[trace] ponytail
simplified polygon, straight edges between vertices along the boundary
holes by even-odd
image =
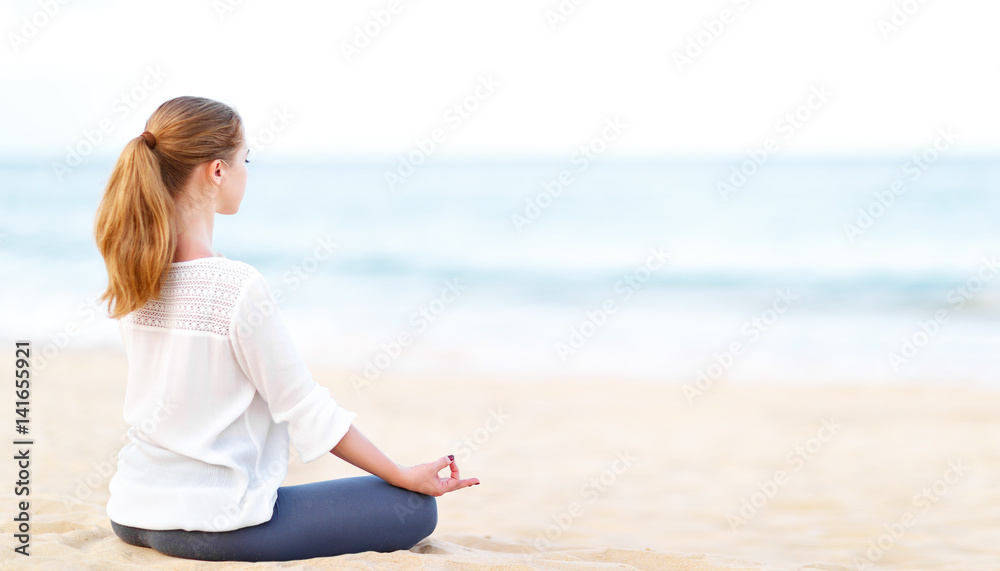
[[[243,143],[242,122],[235,110],[222,103],[198,97],[179,97],[162,104],[147,123],[147,130],[141,135],[129,141],[117,161],[97,211],[95,222],[96,243],[105,261],[109,278],[108,287],[98,301],[108,301],[109,316],[116,319],[144,306],[150,299],[158,298],[177,245],[177,231],[174,220],[175,204],[194,168],[205,161],[231,157]]]
[[[169,267],[176,244],[176,234],[172,226],[174,208],[173,199],[163,182],[157,159],[142,136],[130,141],[117,161],[97,212],[95,234],[98,247],[105,260],[109,276],[109,285],[99,301],[107,300],[111,317],[119,318],[144,305],[147,300],[158,296],[165,272]]]

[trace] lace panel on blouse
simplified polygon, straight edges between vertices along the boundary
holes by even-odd
[[[136,325],[173,329],[207,332],[225,336],[229,334],[237,299],[246,281],[252,274],[253,270],[251,266],[226,260],[222,258],[212,258],[187,265],[170,267],[159,297],[148,301],[145,306],[121,318]]]

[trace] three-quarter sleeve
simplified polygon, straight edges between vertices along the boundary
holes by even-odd
[[[314,380],[285,325],[273,296],[262,275],[254,271],[240,292],[229,334],[235,357],[243,371],[267,404],[272,419],[277,423],[287,422],[289,437],[303,462],[311,462],[329,452],[346,434],[356,414],[340,407],[327,390]]]

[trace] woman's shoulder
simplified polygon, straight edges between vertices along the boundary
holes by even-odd
[[[223,282],[241,288],[258,279],[262,279],[260,272],[252,265],[243,261],[228,258],[221,256],[200,258],[178,262],[171,262],[170,267],[170,275],[171,281],[184,282]]]
[[[134,324],[173,329],[209,332],[227,336],[232,330],[233,320],[238,314],[246,311],[245,305],[258,295],[257,290],[268,290],[264,278],[253,266],[245,262],[222,257],[206,257],[171,263],[169,271],[157,298],[149,300],[145,306],[126,316],[123,320]]]

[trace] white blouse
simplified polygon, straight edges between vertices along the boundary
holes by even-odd
[[[229,531],[270,521],[279,488],[286,477],[290,437],[302,461],[310,462],[329,452],[345,435],[356,415],[338,406],[328,390],[314,381],[280,316],[276,302],[261,274],[247,263],[216,257],[172,263],[159,297],[120,319],[119,326],[129,364],[124,410],[129,439],[118,455],[118,470],[109,483],[108,517],[117,523],[139,528]]]

